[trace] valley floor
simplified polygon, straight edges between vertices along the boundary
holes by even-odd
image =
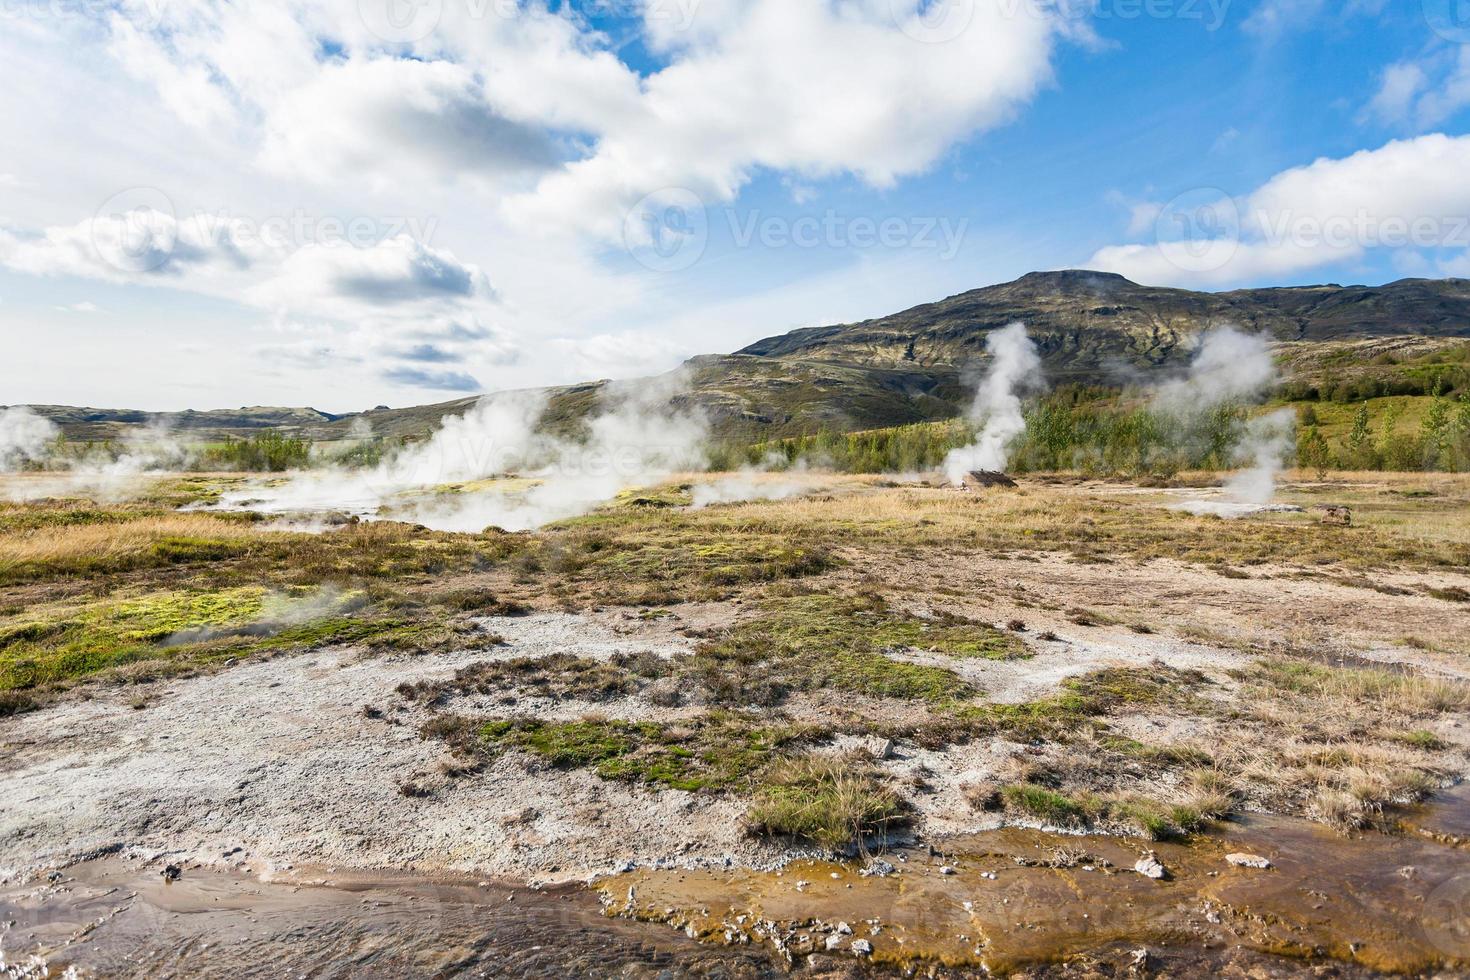
[[[439,881],[435,909],[518,891],[527,915],[551,898],[581,910],[595,896],[624,920],[668,922],[729,952],[689,971],[748,976],[792,964],[839,974],[863,963],[1074,974],[1166,964],[1284,976],[1332,960],[1340,973],[1470,968],[1462,904],[1470,893],[1467,796],[1454,788],[1470,769],[1470,478],[1368,474],[1289,484],[1280,498],[1303,509],[1227,520],[1190,515],[1173,505],[1214,494],[1206,478],[1157,489],[1054,476],[979,494],[882,479],[811,474],[756,480],[749,500],[691,510],[682,484],[627,494],[603,510],[532,533],[446,534],[394,523],[335,523],[309,534],[241,514],[177,509],[211,500],[233,477],[154,480],[111,502],[26,493],[14,478],[0,516],[0,897],[0,951],[94,969],[143,907],[170,912],[168,894],[138,884],[173,866],[186,882],[218,880],[256,897],[244,941],[264,955],[291,930],[266,913],[273,887],[346,887],[370,872]],[[488,946],[461,936],[468,952],[434,967],[444,974],[498,973]],[[188,973],[209,937],[193,935],[169,958],[143,957],[149,974]],[[1250,849],[1273,864],[1262,870],[1226,861],[1227,844]],[[540,949],[544,933],[507,931],[496,942]],[[1324,523],[1323,503],[1351,507],[1352,526]],[[1169,872],[1160,882],[1132,870],[1152,853]],[[401,956],[376,963],[385,973],[413,972]],[[692,950],[671,934],[649,948]]]

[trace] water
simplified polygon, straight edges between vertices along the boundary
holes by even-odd
[[[113,857],[70,868],[60,879],[0,888],[0,945],[11,962],[39,953],[49,967],[38,976],[59,976],[72,964],[85,976],[155,978],[186,977],[514,977],[619,976],[632,980],[678,975],[752,980],[777,975],[777,965],[764,950],[707,947],[665,928],[604,917],[594,896],[576,885],[539,891],[502,885],[396,876],[337,878],[329,887],[266,883],[237,874],[185,869],[179,881],[165,882],[155,865],[144,868]]]
[[[1055,834],[1013,827],[946,841],[943,855],[914,850],[889,853],[896,875],[863,878],[855,865],[805,861],[776,872],[644,870],[601,880],[590,889],[571,884],[542,890],[452,878],[322,873],[326,879],[263,882],[245,874],[186,868],[178,881],[165,881],[157,866],[108,857],[82,863],[55,878],[0,888],[0,946],[11,964],[37,954],[48,964],[34,976],[59,976],[69,967],[101,977],[487,977],[766,978],[813,966],[817,975],[913,974],[966,978],[1022,970],[1030,977],[1127,975],[1140,958],[1162,974],[1273,977],[1319,975],[1324,960],[1338,978],[1470,970],[1470,788],[1460,788],[1433,806],[1404,814],[1404,834],[1347,837],[1303,821],[1253,815],[1186,844]],[[1167,881],[1152,881],[1131,870],[1142,852],[1152,849],[1171,873]],[[1224,857],[1234,851],[1265,856],[1270,870],[1234,867]],[[827,939],[837,922],[850,924],[837,955],[826,954]],[[846,950],[859,937],[873,945],[862,966]]]
[[[834,925],[845,921],[853,930],[837,942],[844,951],[857,938],[872,944],[871,961],[900,969],[933,966],[1006,972],[1112,948],[1117,955],[1146,947],[1202,971],[1230,950],[1292,959],[1276,963],[1279,971],[1295,961],[1332,959],[1370,971],[1409,973],[1470,968],[1470,850],[1418,833],[1347,838],[1304,821],[1253,816],[1188,844],[1154,844],[1102,836],[1065,836],[1012,827],[946,842],[945,854],[892,854],[897,875],[861,878],[851,866],[813,861],[789,866],[779,874],[742,871],[638,871],[600,884],[615,913],[668,923],[718,945],[748,938],[801,955],[824,951]],[[1426,816],[1425,823],[1463,823],[1470,795],[1461,794]],[[1167,881],[1153,881],[1131,870],[1145,850],[1153,850],[1171,873]],[[1265,856],[1273,863],[1269,871],[1232,866],[1225,857],[1233,851]]]

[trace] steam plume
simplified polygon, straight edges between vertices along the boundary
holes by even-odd
[[[0,411],[0,472],[15,472],[28,462],[37,462],[44,458],[48,446],[60,432],[55,424],[26,407],[18,406]]]
[[[975,444],[950,451],[945,460],[944,468],[947,478],[957,486],[973,470],[1001,470],[1005,468],[1009,445],[1026,430],[1020,396],[1041,386],[1041,359],[1036,345],[1029,337],[1024,324],[1017,322],[990,334],[986,340],[986,347],[993,360],[977,391],[976,397],[969,411],[969,418],[982,427]]]

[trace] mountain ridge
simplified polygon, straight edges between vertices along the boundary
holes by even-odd
[[[852,430],[954,417],[969,400],[966,380],[986,357],[984,339],[991,331],[1022,320],[1039,346],[1049,382],[1116,386],[1182,370],[1201,330],[1227,323],[1271,336],[1288,379],[1318,385],[1332,382],[1332,372],[1374,363],[1427,357],[1470,340],[1470,280],[1406,278],[1379,286],[1325,284],[1206,292],[1141,285],[1116,274],[1082,269],[1030,273],[1013,281],[978,288],[882,317],[850,323],[801,328],[758,340],[730,354],[698,355],[685,363],[691,384],[678,401],[709,413],[718,436],[756,440],[830,428]],[[365,423],[385,438],[418,438],[435,429],[446,416],[463,413],[480,395],[428,405],[337,414],[306,408],[262,407],[162,413],[55,406],[32,406],[62,427],[68,438],[100,441],[119,437],[134,427],[164,424],[209,438],[247,436],[268,429],[324,441],[347,438]],[[606,381],[549,388],[549,423],[568,430],[595,408]]]

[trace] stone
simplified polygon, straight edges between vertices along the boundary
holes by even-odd
[[[1231,853],[1226,856],[1226,861],[1235,866],[1265,870],[1274,867],[1269,859],[1257,855],[1244,853]]]
[[[1167,877],[1168,871],[1153,852],[1149,852],[1138,860],[1135,864],[1134,869],[1137,873],[1154,880],[1161,880]]]
[[[864,939],[857,939],[852,942],[850,948],[853,953],[859,956],[868,956],[872,954],[873,948],[870,942]]]

